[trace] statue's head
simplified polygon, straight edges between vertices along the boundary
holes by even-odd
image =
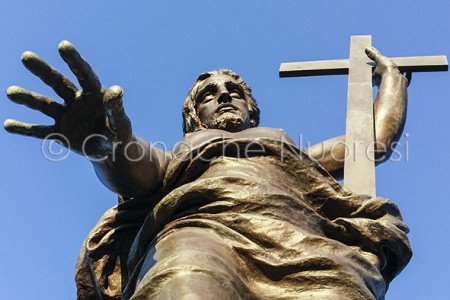
[[[242,77],[228,69],[220,69],[209,72],[202,73],[197,79],[189,91],[183,106],[183,128],[184,134],[205,129],[220,129],[232,132],[236,132],[253,127],[257,127],[259,123],[259,109],[256,100],[252,97],[251,89],[245,82]]]

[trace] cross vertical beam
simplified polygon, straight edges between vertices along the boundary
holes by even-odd
[[[374,130],[374,119],[372,85],[372,66],[366,62],[368,59],[365,53],[365,48],[371,46],[371,36],[352,36],[350,46],[347,107],[346,130],[346,143],[344,169],[344,186],[353,192],[359,194],[367,194],[372,196],[376,196],[375,179],[374,143],[375,141]]]

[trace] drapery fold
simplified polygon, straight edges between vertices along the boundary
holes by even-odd
[[[343,296],[352,299],[382,299],[390,282],[407,264],[411,256],[411,250],[406,235],[408,231],[395,204],[385,199],[353,194],[338,183],[319,164],[293,145],[265,138],[241,139],[211,139],[201,146],[180,151],[169,164],[163,186],[153,195],[147,198],[126,200],[106,212],[88,236],[80,252],[76,277],[79,299],[143,299],[147,297],[162,297],[165,287],[182,283],[185,270],[194,270],[186,276],[215,279],[204,286],[228,285],[241,298],[291,298],[322,295]],[[210,265],[196,258],[209,248]],[[199,239],[205,241],[203,246],[190,242]]]

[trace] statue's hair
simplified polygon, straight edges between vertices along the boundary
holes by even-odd
[[[203,81],[212,76],[221,75],[226,75],[236,80],[241,86],[243,88],[248,106],[250,118],[250,127],[256,127],[259,125],[260,117],[260,111],[257,102],[253,97],[251,89],[243,79],[241,76],[228,69],[220,69],[200,74],[199,76],[189,91],[183,105],[182,113],[183,119],[183,130],[184,134],[193,132],[204,129],[207,129],[206,125],[201,122],[198,116],[196,108],[196,102],[195,100],[200,86]]]

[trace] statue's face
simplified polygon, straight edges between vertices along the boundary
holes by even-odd
[[[220,129],[232,132],[240,131],[250,127],[250,114],[245,93],[241,85],[232,77],[225,75],[214,75],[203,81],[198,90],[196,97],[196,106],[197,114],[201,122],[209,128]]]

